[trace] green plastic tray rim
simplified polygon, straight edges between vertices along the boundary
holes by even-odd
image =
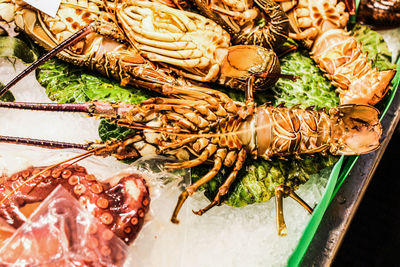
[[[337,163],[335,164],[331,173],[323,195],[320,202],[315,209],[308,224],[307,225],[300,239],[296,248],[288,260],[287,266],[290,267],[298,266],[303,258],[313,238],[318,227],[327,208],[336,194],[340,187],[347,177],[349,173],[359,157],[360,156],[351,156],[349,157],[341,156]],[[393,100],[399,86],[400,80],[400,57],[397,61],[397,72],[392,82],[392,89],[388,98],[384,109],[379,119],[382,120]],[[358,6],[359,1],[356,1],[356,6]]]

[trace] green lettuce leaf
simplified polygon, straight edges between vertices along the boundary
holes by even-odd
[[[19,39],[14,37],[4,36],[0,36],[0,57],[15,58],[22,60],[25,63],[32,63],[37,60],[38,56],[38,54],[26,44],[26,43]]]
[[[0,97],[0,101],[13,102],[15,101],[15,97],[14,96],[11,92],[12,91],[7,91],[5,94]],[[0,90],[4,88],[4,84],[0,82]]]
[[[106,78],[90,72],[88,70],[81,67],[72,66],[71,64],[63,62],[57,59],[53,59],[40,66],[37,72],[37,79],[41,85],[46,88],[46,92],[50,99],[61,103],[84,102],[95,100],[99,100],[113,102],[123,102],[135,104],[139,103],[153,96],[148,91],[131,87],[122,87],[118,82],[110,80]]]
[[[381,35],[375,31],[371,30],[368,26],[357,24],[352,29],[353,35],[361,45],[362,52],[367,54],[368,59],[372,61],[372,66],[377,68],[380,71],[392,69],[396,69],[396,65],[391,63],[392,55],[388,48],[386,43]]]
[[[103,142],[112,139],[122,140],[129,136],[133,135],[135,131],[129,128],[121,126],[111,123],[104,119],[100,121],[99,130],[99,135],[101,139]]]
[[[274,93],[274,100],[273,102],[275,105],[284,103],[288,106],[299,105],[304,108],[311,106],[315,106],[317,109],[326,108],[330,108],[338,105],[339,99],[335,91],[335,87],[331,85],[331,82],[327,79],[305,51],[300,51],[289,54],[280,60],[281,68],[281,72],[284,74],[294,75],[298,77],[296,81],[293,81],[289,79],[279,79],[275,86],[271,89]]]

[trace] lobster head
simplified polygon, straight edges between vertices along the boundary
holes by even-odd
[[[232,87],[244,90],[247,86],[248,79],[252,76],[255,78],[253,87],[256,89],[262,89],[273,86],[276,82],[280,73],[280,64],[277,56],[272,50],[253,45],[239,45],[237,46],[232,46],[221,51],[219,56],[223,57],[221,66],[220,79],[225,80],[227,84]]]
[[[382,132],[382,127],[379,121],[379,111],[374,107],[367,105],[362,105],[351,104],[347,105],[342,105],[331,109],[330,114],[333,124],[331,127],[331,134],[332,138],[330,152],[337,155],[346,155],[363,154],[368,153],[380,147],[380,139]]]

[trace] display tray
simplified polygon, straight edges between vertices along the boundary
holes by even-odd
[[[366,189],[392,136],[399,119],[399,115],[398,111],[400,104],[400,98],[398,89],[400,81],[400,58],[397,62],[397,72],[392,82],[392,90],[386,100],[385,107],[381,114],[381,120],[383,131],[381,139],[381,145],[379,149],[371,153],[361,156],[341,157],[334,167],[322,198],[315,210],[300,240],[296,249],[289,260],[288,266],[329,266],[333,259]]]
[[[340,186],[327,209],[301,262],[300,266],[330,266],[338,250],[353,217],[372,178],[377,167],[394,132],[398,123],[400,116],[399,112],[400,104],[400,98],[399,91],[397,91],[391,104],[381,122],[383,127],[383,131],[381,147],[372,153],[365,155],[359,157],[350,171],[347,177]]]

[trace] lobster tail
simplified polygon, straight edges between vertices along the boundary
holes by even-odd
[[[390,83],[394,76],[396,72],[395,70],[391,70],[379,71],[371,68],[369,72],[352,83],[348,88],[348,90],[339,91],[340,93],[339,97],[340,97],[341,104],[350,104],[348,103],[359,104],[367,103],[370,105],[374,105],[380,101],[386,94],[388,92]],[[366,90],[367,87],[370,90]]]
[[[327,74],[333,84],[339,88],[340,104],[365,104],[374,105],[380,101],[386,93],[388,89],[395,72],[394,70],[380,71],[372,67],[371,61],[368,61],[367,55],[362,53],[361,48],[354,37],[350,36],[349,33],[341,29],[333,29],[327,31],[320,36],[314,45],[312,52],[313,58]]]
[[[379,121],[379,111],[374,107],[366,105],[353,105],[347,105],[339,106],[330,110],[331,120],[332,118],[331,134],[332,138],[330,151],[334,154],[341,155],[350,155],[367,153],[377,149],[380,145],[379,140],[382,133],[382,127]]]
[[[274,156],[281,156],[320,153],[329,150],[332,154],[339,155],[353,155],[364,154],[373,151],[379,147],[379,140],[382,133],[382,128],[378,117],[379,111],[371,106],[350,104],[348,105],[343,105],[330,109],[329,114],[322,110],[320,111],[309,109],[278,107],[261,107],[257,109],[256,135],[257,149],[258,155],[264,158],[268,159]],[[243,124],[243,128],[249,128],[249,124]],[[243,142],[249,147],[252,142]]]
[[[349,32],[345,30],[349,17],[354,11],[354,1],[334,1],[299,1],[298,5],[289,12],[288,16],[292,29],[289,33],[290,38],[298,40],[302,40],[306,47],[311,49],[312,57],[327,76],[338,89],[340,104],[365,104],[374,105],[380,101],[387,92],[391,81],[395,73],[395,70],[379,71],[373,67],[371,62],[362,50],[355,37],[351,36]]]

